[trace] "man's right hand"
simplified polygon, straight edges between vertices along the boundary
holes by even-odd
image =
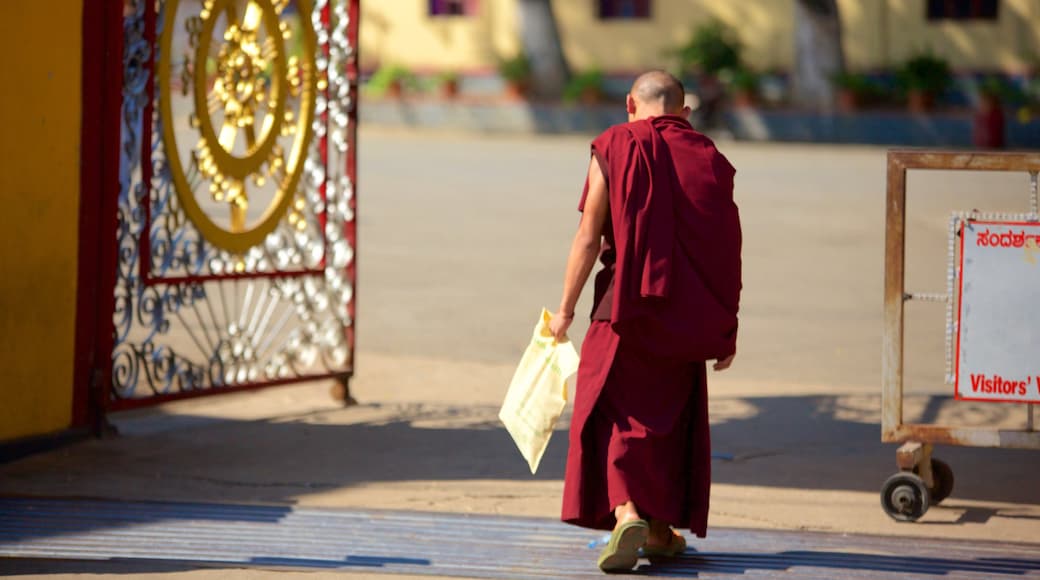
[[[573,313],[568,316],[564,315],[562,311],[553,314],[549,325],[550,331],[558,343],[565,342],[567,341],[566,333],[574,319],[574,315]]]
[[[722,371],[728,369],[731,365],[735,357],[735,353],[723,359],[719,359],[714,363],[713,368],[716,371]]]

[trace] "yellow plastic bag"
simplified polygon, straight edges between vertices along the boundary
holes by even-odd
[[[533,475],[536,471],[557,422],[565,407],[567,400],[566,380],[578,370],[579,356],[570,341],[557,343],[549,330],[551,315],[544,307],[528,346],[513,377],[499,416],[524,457],[528,462]]]

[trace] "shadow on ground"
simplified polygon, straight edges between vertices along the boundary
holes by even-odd
[[[118,558],[103,560],[10,559],[0,558],[0,576],[17,576],[47,574],[137,575],[142,574],[168,574],[209,570],[241,569],[248,565],[232,565],[216,563],[197,563],[163,560]],[[418,565],[429,565],[429,560],[352,556],[347,556],[341,561],[294,558],[257,558],[250,564],[263,569],[284,569],[289,568],[312,569],[334,569],[348,571],[369,571],[397,564]]]
[[[653,577],[681,577],[696,578],[703,574],[752,575],[761,578],[773,577],[772,571],[778,573],[777,577],[787,577],[801,569],[828,570],[836,574],[851,573],[860,578],[883,578],[898,574],[902,577],[947,576],[967,573],[980,577],[1032,575],[1040,571],[1040,559],[994,558],[963,559],[874,555],[846,552],[785,551],[776,553],[729,553],[721,552],[689,553],[671,560],[658,560],[640,565],[634,572],[639,575]],[[227,569],[242,567],[194,564],[153,560],[134,560],[120,559],[103,561],[51,560],[0,560],[0,572],[7,576],[46,574],[82,574],[135,575],[145,573],[169,573]],[[346,570],[353,568],[357,571],[380,567],[382,564],[353,564],[348,557],[344,562],[286,559],[269,562],[256,562],[259,566]]]
[[[122,560],[105,560],[101,561],[81,560],[19,559],[0,559],[0,576],[14,576],[48,574],[95,574],[116,575],[150,573],[168,573],[185,572],[204,569],[199,565],[177,562]]]
[[[249,518],[264,517],[276,522],[292,512],[299,496],[360,486],[412,482],[448,482],[465,480],[554,482],[562,479],[567,447],[566,420],[553,438],[537,475],[532,475],[497,419],[497,407],[423,404],[368,405],[345,409],[328,409],[262,420],[231,420],[194,415],[154,413],[125,422],[121,438],[91,441],[0,466],[0,494],[54,495],[213,502],[221,504],[268,504],[261,513],[251,509]],[[894,446],[880,444],[875,397],[798,396],[720,399],[712,404],[715,483],[808,490],[878,492],[881,482],[894,471]],[[821,545],[819,551],[767,549],[744,553],[705,546],[708,550],[640,569],[643,574],[695,577],[700,573],[784,572],[799,567],[944,575],[954,572],[1023,575],[1040,570],[1040,560],[917,557],[912,549],[898,557],[833,550]],[[965,500],[1040,504],[1040,486],[1025,484],[1040,480],[1040,465],[1029,452],[996,449],[940,448],[936,455],[950,463],[958,477],[954,494],[945,505],[963,510],[957,521],[920,523],[936,527],[986,522],[992,517],[1038,519],[1024,510],[957,504]],[[40,571],[95,572],[97,563],[0,560],[0,572],[23,575]],[[259,567],[382,569],[378,553],[361,558],[323,561],[257,561]],[[105,574],[199,570],[195,564],[109,561],[100,565]],[[943,402],[927,400],[915,412],[921,421],[942,419]],[[201,511],[198,518],[235,518],[236,510]],[[51,535],[43,528],[32,533],[38,538]]]
[[[255,577],[263,570],[325,570],[341,572],[418,574],[493,578],[593,577],[599,546],[586,543],[589,533],[549,519],[363,510],[334,510],[248,505],[58,499],[0,499],[0,555],[32,557],[25,559],[0,559],[0,572],[7,576],[56,573],[121,575],[195,573],[218,578],[236,574]],[[858,534],[844,535],[807,532],[724,529],[717,530],[676,558],[654,558],[638,567],[635,574],[654,577],[753,576],[758,578],[799,577],[915,578],[944,577],[1040,577],[1040,563],[1034,547],[1023,544],[894,538]]]
[[[131,498],[293,503],[295,497],[317,491],[388,482],[472,480],[555,481],[563,478],[567,448],[566,419],[553,437],[537,475],[532,475],[499,422],[495,406],[412,405],[375,405],[320,411],[268,420],[236,421],[187,415],[155,416],[135,420],[120,438],[88,442],[0,466],[0,493],[117,497],[121,490],[132,490]],[[894,446],[880,443],[879,427],[865,413],[833,396],[743,398],[713,402],[714,483],[799,489],[877,492],[885,478],[895,471]],[[1020,484],[1040,480],[1040,464],[1032,453],[1018,450],[951,447],[938,449],[936,455],[951,464],[957,479],[952,501],[968,499],[1020,503],[1040,503],[1040,486]],[[984,510],[968,510],[965,521],[985,519]],[[215,496],[193,495],[204,488],[217,491]]]
[[[789,551],[762,554],[711,552],[698,553],[690,551],[681,557],[640,567],[638,571],[652,576],[661,575],[696,577],[701,573],[754,574],[759,578],[763,571],[789,572],[795,569],[831,569],[835,575],[852,572],[856,577],[882,577],[871,575],[862,576],[863,571],[884,572],[886,578],[899,573],[900,577],[924,575],[946,576],[959,573],[969,573],[983,575],[1012,575],[1019,576],[1040,571],[1040,560],[1017,558],[987,558],[969,559],[899,556],[827,551]]]

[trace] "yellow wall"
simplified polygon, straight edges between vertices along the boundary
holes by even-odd
[[[1000,0],[998,21],[953,21],[929,22],[924,18],[926,0],[888,0],[882,4],[887,8],[887,14],[880,14],[875,30],[888,32],[878,35],[877,44],[871,54],[856,64],[871,67],[883,67],[887,61],[896,64],[914,53],[929,48],[950,61],[954,69],[969,70],[999,69],[1009,72],[1023,72],[1032,59],[1040,59],[1040,0]],[[855,0],[845,0],[841,8],[860,3]],[[887,35],[887,44],[882,37]]]
[[[609,71],[637,71],[648,68],[670,67],[675,60],[663,54],[688,40],[691,30],[700,23],[716,18],[731,25],[745,47],[747,59],[762,69],[784,66],[792,59],[793,42],[788,42],[791,36],[792,19],[788,16],[793,8],[793,0],[734,1],[690,0],[658,0],[652,4],[652,18],[644,20],[599,20],[596,16],[596,2],[582,0],[575,2],[553,2],[567,56],[574,69],[598,68]]]
[[[377,0],[361,2],[360,37],[362,66],[401,65],[420,71],[430,69],[470,70],[495,68],[499,60],[514,56],[518,51],[518,39],[516,35],[517,14],[514,0],[481,0],[479,15],[471,17],[430,17],[427,12],[430,0]]]
[[[68,428],[71,417],[77,262],[81,102],[82,0],[0,1],[0,67],[6,79],[0,86],[0,207],[0,413],[0,441]]]
[[[600,68],[609,71],[634,71],[673,64],[661,53],[685,41],[693,27],[709,18],[719,18],[734,28],[745,46],[747,58],[757,70],[790,69],[793,59],[793,0],[653,0],[651,20],[599,21],[594,0],[570,0],[553,2],[566,55],[575,69]],[[925,0],[840,0],[847,58],[851,69],[891,69],[916,51],[928,48],[949,59],[955,70],[1000,70],[1020,73],[1033,58],[1040,58],[1040,0],[1001,0],[998,22],[928,22],[925,17]],[[420,71],[441,69],[472,70],[493,69],[499,57],[515,55],[517,44],[517,0],[481,0],[478,15],[471,17],[428,17],[428,0],[381,0],[362,3],[361,38],[363,66],[372,67],[381,64],[400,64]]]

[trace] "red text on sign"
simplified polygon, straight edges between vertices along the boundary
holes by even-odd
[[[1024,248],[1031,240],[1033,248],[1040,243],[1040,235],[1027,234],[1024,229],[1017,232],[1011,231],[1000,233],[991,232],[988,227],[986,230],[978,232],[976,238],[976,245],[980,247]]]
[[[997,375],[991,377],[981,374],[971,374],[970,376],[972,387],[972,391],[979,393],[1013,395],[1023,396],[1027,394],[1027,388],[1031,382],[1029,378],[1022,380],[1010,380]],[[1035,377],[1038,390],[1040,392],[1040,376]]]

